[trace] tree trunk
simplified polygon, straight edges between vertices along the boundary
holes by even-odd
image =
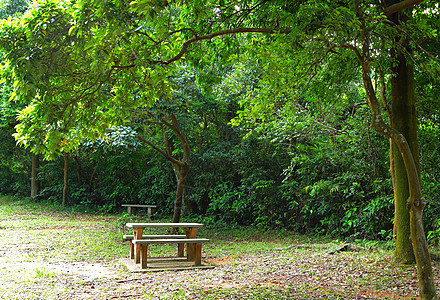
[[[406,205],[410,215],[410,223],[411,241],[417,265],[417,272],[420,295],[421,299],[436,299],[436,292],[433,277],[431,260],[424,231],[423,222],[423,210],[426,204],[425,200],[422,196],[419,172],[409,145],[405,138],[399,131],[385,123],[382,117],[382,111],[373,86],[370,74],[370,46],[369,33],[366,28],[363,17],[359,0],[354,0],[354,5],[356,14],[360,23],[360,31],[362,46],[361,51],[353,46],[352,49],[356,54],[360,62],[362,70],[362,77],[367,98],[367,103],[373,113],[372,118],[372,127],[379,133],[391,139],[400,151],[405,166],[409,188],[409,195]]]
[[[392,55],[397,61],[397,65],[393,70],[393,75],[391,80],[392,96],[392,127],[399,131],[404,136],[411,150],[418,176],[420,182],[420,169],[417,134],[417,120],[415,104],[413,67],[407,64],[406,58],[401,52],[393,51]],[[393,146],[395,185],[395,204],[396,210],[395,217],[396,241],[395,258],[398,262],[406,264],[411,264],[415,262],[414,253],[410,241],[410,216],[407,207],[407,200],[409,196],[409,184],[405,164],[398,147]]]
[[[63,208],[66,204],[68,199],[68,171],[69,163],[68,165],[69,159],[69,155],[68,153],[64,153],[64,183],[63,188],[62,203]]]
[[[432,265],[425,235],[423,224],[423,210],[426,204],[425,199],[422,197],[419,173],[409,145],[404,136],[393,127],[386,125],[382,118],[380,106],[374,91],[369,72],[369,61],[363,57],[362,61],[362,68],[364,85],[367,93],[367,102],[373,113],[373,118],[372,127],[379,133],[389,138],[391,138],[398,149],[403,160],[407,175],[409,190],[409,196],[406,203],[406,207],[409,211],[410,217],[410,222],[411,242],[417,265],[418,280],[421,299],[435,299],[436,293],[432,271]]]
[[[417,119],[415,103],[415,90],[413,66],[407,63],[407,59],[402,52],[403,47],[408,54],[412,52],[410,48],[403,37],[398,36],[395,40],[396,47],[391,50],[392,75],[391,80],[391,94],[392,98],[391,113],[391,126],[405,136],[410,148],[418,174],[420,182],[420,168],[417,133]],[[395,252],[395,260],[404,264],[411,264],[415,262],[414,253],[410,241],[410,216],[407,207],[407,200],[410,193],[407,173],[404,161],[397,146],[393,144],[391,154],[393,158],[393,169],[395,207],[394,232],[396,245]],[[406,21],[409,19],[408,14],[398,10],[397,12],[389,15],[388,20],[399,26],[402,21]],[[398,0],[385,0],[386,8],[402,3]]]
[[[162,128],[163,138],[165,150],[158,147],[150,141],[138,135],[139,140],[147,144],[155,150],[162,154],[165,158],[171,162],[176,178],[177,184],[176,191],[176,195],[174,203],[174,210],[172,222],[176,223],[180,222],[182,210],[182,203],[186,203],[185,198],[186,182],[190,166],[190,148],[186,136],[182,130],[175,115],[171,113],[171,114],[161,119],[160,122],[166,126]],[[180,160],[173,156],[174,150],[174,145],[168,135],[166,128],[168,128],[172,130],[179,140],[183,151],[183,158]]]
[[[31,169],[31,179],[30,177],[31,185],[31,194],[30,192],[31,199],[35,199],[35,197],[39,194],[40,188],[39,182],[37,178],[40,164],[38,155],[31,153],[31,160],[32,164]]]
[[[185,193],[186,181],[189,169],[189,165],[186,164],[182,166],[174,164],[173,163],[173,167],[176,177],[177,183],[176,194],[174,204],[174,211],[172,221],[173,223],[177,223],[180,222],[181,213],[182,211],[182,203],[185,203]]]
[[[176,191],[176,195],[174,203],[174,210],[172,222],[176,223],[180,222],[181,215],[182,209],[182,204],[186,204],[185,197],[186,181],[190,166],[190,149],[188,141],[177,120],[174,114],[169,114],[169,121],[164,119],[163,122],[168,128],[172,129],[178,138],[182,147],[183,152],[183,156],[181,160],[171,161],[176,178],[177,184]],[[166,146],[167,152],[171,158],[174,151],[173,145],[165,131],[164,132],[164,142]]]
[[[395,167],[394,162],[394,145],[393,141],[389,138],[389,159],[390,167],[389,171],[391,176],[392,181],[394,204],[394,216],[398,215],[397,214],[397,210],[396,201],[397,197],[396,190]],[[379,73],[381,85],[380,93],[382,104],[385,109],[387,113],[388,119],[388,124],[393,124],[391,116],[391,110],[387,102],[386,91],[385,74],[384,76],[383,70],[379,70]],[[397,230],[396,226],[396,222],[394,222],[393,229],[393,237],[394,243],[396,240]],[[406,175],[406,169],[405,172]]]

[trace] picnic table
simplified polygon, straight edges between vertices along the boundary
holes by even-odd
[[[147,208],[147,214],[148,218],[150,218],[152,213],[152,209],[158,207],[155,205],[137,204],[121,204],[122,207],[127,207],[127,213],[129,214],[133,213],[135,208]]]
[[[183,257],[184,255],[184,245],[187,244],[187,261],[194,261],[195,266],[201,266],[201,247],[202,243],[208,242],[210,239],[200,238],[196,238],[197,229],[202,227],[205,225],[198,223],[128,223],[125,225],[133,230],[133,235],[129,236],[130,242],[130,256],[136,263],[140,263],[143,270],[147,267],[147,259],[148,245],[153,244],[178,243],[178,256]],[[183,228],[185,232],[185,235],[143,235],[144,229],[146,228],[166,228],[170,229]]]

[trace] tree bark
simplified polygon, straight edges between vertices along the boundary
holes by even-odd
[[[177,136],[179,140],[182,147],[183,152],[183,156],[181,160],[176,160],[176,162],[172,163],[173,168],[176,178],[177,184],[176,191],[176,195],[174,205],[174,212],[172,222],[180,222],[181,215],[182,209],[182,204],[186,204],[185,196],[186,182],[190,166],[190,149],[188,141],[177,120],[174,114],[170,114],[170,122],[163,120],[164,124],[174,132]],[[166,135],[165,141],[167,148],[168,153],[172,156],[173,149],[172,145]],[[187,204],[186,207],[188,209]]]
[[[422,196],[418,170],[409,145],[404,136],[394,128],[388,125],[383,121],[379,103],[375,95],[375,92],[371,81],[369,69],[369,59],[364,59],[361,64],[362,66],[363,80],[367,95],[367,102],[373,113],[373,119],[372,126],[374,130],[383,135],[392,139],[392,140],[397,147],[403,160],[407,175],[407,179],[409,188],[409,196],[406,202],[406,207],[409,211],[410,219],[409,227],[413,251],[417,265],[418,280],[421,299],[436,299],[436,293],[432,271],[432,264],[425,235],[423,223],[423,210],[426,204],[425,200]]]
[[[392,126],[405,136],[412,154],[420,183],[420,169],[417,134],[417,120],[415,104],[413,67],[407,64],[406,57],[399,51],[394,51],[392,55],[397,61],[397,65],[393,70],[393,75],[391,80],[392,96]],[[409,184],[405,164],[398,147],[393,146],[395,184],[395,200],[396,212],[395,217],[396,239],[395,259],[399,262],[406,264],[411,264],[415,262],[414,253],[410,241],[410,216],[406,206],[409,195]]]
[[[373,113],[372,118],[372,128],[381,134],[391,139],[398,148],[403,159],[407,175],[409,188],[409,195],[406,205],[410,215],[410,223],[411,241],[417,265],[418,282],[421,299],[436,299],[437,296],[433,277],[431,260],[424,231],[423,220],[423,210],[426,204],[421,192],[420,177],[413,155],[406,139],[399,131],[385,123],[382,116],[382,111],[373,86],[370,74],[370,48],[369,33],[366,28],[358,0],[354,0],[354,5],[356,14],[360,23],[360,32],[362,45],[362,49],[352,48],[359,60],[361,65],[363,82],[367,97],[367,103]]]
[[[68,179],[69,155],[68,153],[64,153],[64,180],[63,191],[62,200],[62,204],[63,208],[66,204],[68,199]]]
[[[407,60],[403,52],[412,53],[411,49],[407,44],[404,37],[397,36],[395,39],[395,46],[391,51],[391,69],[392,73],[391,82],[391,94],[392,98],[391,111],[392,115],[390,125],[404,135],[410,147],[419,176],[420,182],[420,168],[417,133],[417,118],[415,102],[415,90],[413,66],[407,63]],[[409,196],[409,184],[405,164],[398,147],[392,145],[390,154],[393,158],[393,168],[395,209],[394,230],[396,246],[395,251],[395,260],[404,264],[411,264],[415,262],[415,259],[411,243],[409,242],[410,236],[410,217],[406,203]],[[398,10],[391,14],[387,14],[389,21],[399,26],[403,22],[408,20],[408,15]],[[389,10],[390,7],[397,7],[406,8],[410,1],[387,0],[385,11]],[[402,6],[403,2],[408,3]]]
[[[162,154],[171,163],[177,182],[174,204],[174,209],[172,222],[176,223],[180,222],[182,210],[182,204],[186,204],[185,198],[186,182],[190,167],[190,148],[189,143],[174,114],[171,114],[165,118],[162,118],[160,122],[164,125],[163,130],[163,139],[165,147],[165,150],[160,148],[148,140],[138,135],[139,140],[147,144],[155,150]],[[168,135],[166,128],[168,128],[172,130],[179,140],[183,151],[183,157],[179,161],[173,154],[174,150],[174,146]]]
[[[181,166],[176,164],[173,164],[173,169],[176,177],[177,183],[175,199],[174,204],[174,211],[172,221],[173,223],[177,223],[180,222],[181,215],[182,209],[182,204],[185,203],[185,190],[187,177],[189,169],[189,165],[185,165]]]
[[[31,185],[31,191],[30,195],[31,199],[35,199],[35,197],[39,194],[40,190],[40,186],[39,182],[37,178],[40,164],[38,155],[31,153],[31,160],[32,164],[31,169],[31,179],[30,177]]]
[[[394,1],[397,2],[393,4],[384,9],[384,14],[387,16],[389,16],[393,14],[401,11],[406,8],[411,7],[415,5],[424,1],[425,0],[404,0],[402,1]]]
[[[394,205],[394,218],[397,214],[396,198],[397,200],[396,185],[395,171],[394,152],[395,147],[393,141],[389,138],[389,149],[390,155],[389,159],[390,167],[389,171],[391,176],[392,182],[393,191]],[[388,124],[393,124],[391,114],[391,110],[387,102],[386,91],[385,74],[384,76],[383,70],[379,70],[380,81],[381,85],[380,93],[382,104],[385,109],[387,113],[388,119]],[[393,227],[393,237],[394,243],[396,240],[397,230],[396,226],[396,222],[394,222]],[[405,172],[406,175],[406,169]]]

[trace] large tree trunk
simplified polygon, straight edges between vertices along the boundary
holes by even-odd
[[[420,180],[420,168],[417,133],[417,119],[415,103],[415,90],[413,66],[407,63],[407,59],[402,52],[402,47],[406,48],[404,52],[411,53],[411,49],[406,44],[404,39],[397,36],[395,42],[396,48],[391,50],[392,67],[391,88],[392,102],[391,109],[392,115],[390,124],[405,137],[409,145]],[[396,246],[395,251],[395,260],[404,264],[411,264],[415,262],[415,258],[412,246],[410,242],[410,216],[407,207],[407,200],[409,196],[409,187],[408,178],[404,161],[397,146],[392,146],[393,167],[395,206],[394,230]],[[409,18],[403,12],[399,11],[388,16],[389,20],[395,24],[400,25],[402,21],[406,21]],[[399,4],[402,1],[394,0],[388,0],[384,2],[388,7]]]
[[[417,271],[420,294],[421,299],[436,299],[436,291],[433,277],[431,260],[425,235],[423,223],[423,210],[426,204],[425,200],[422,196],[419,172],[409,145],[406,139],[399,131],[385,123],[382,117],[382,111],[373,86],[370,74],[370,47],[369,34],[363,21],[363,16],[359,0],[354,0],[354,5],[357,17],[360,22],[360,31],[362,46],[361,52],[356,47],[351,47],[356,54],[361,64],[363,82],[367,97],[367,103],[373,113],[372,118],[372,127],[379,133],[391,139],[397,147],[403,159],[407,176],[409,188],[409,195],[406,205],[410,215],[410,223],[411,241],[417,265]]]
[[[415,104],[413,67],[407,64],[406,58],[401,52],[393,51],[393,57],[397,60],[397,64],[393,71],[393,75],[391,80],[392,96],[392,127],[404,135],[412,154],[420,182],[420,167],[417,134],[417,120]],[[395,258],[399,263],[410,264],[415,262],[414,254],[410,240],[410,216],[407,207],[407,200],[409,196],[409,187],[408,178],[404,161],[397,146],[393,146],[395,189],[395,219],[396,239]]]
[[[31,153],[31,160],[32,164],[31,169],[31,179],[30,177],[31,185],[31,191],[30,195],[31,199],[35,199],[35,197],[39,194],[40,188],[39,182],[37,178],[38,173],[40,164],[38,155]]]
[[[411,242],[417,265],[417,271],[419,282],[419,287],[421,299],[435,299],[436,293],[432,271],[432,265],[425,235],[423,223],[423,210],[426,204],[424,198],[422,197],[419,173],[409,145],[404,136],[394,128],[386,124],[382,118],[380,106],[375,94],[369,71],[369,61],[365,57],[361,57],[363,77],[364,84],[367,94],[367,102],[373,113],[373,118],[372,127],[379,133],[391,139],[398,149],[403,160],[406,172],[409,189],[409,196],[406,202],[406,207],[409,211],[410,217],[410,222]]]

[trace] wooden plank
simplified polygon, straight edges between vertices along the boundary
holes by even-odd
[[[143,244],[141,245],[148,244],[157,244],[176,243],[188,243],[199,244],[207,242],[209,242],[209,239],[203,238],[197,238],[193,239],[150,239],[146,240],[140,239],[133,239],[132,242],[134,244]]]
[[[171,239],[182,238],[186,238],[186,235],[142,235],[142,239],[156,239],[154,238],[161,239],[166,239],[170,238]],[[134,239],[134,235],[124,235],[123,238],[125,240],[130,240]]]
[[[177,256],[180,257],[184,257],[184,253],[185,245],[184,243],[178,243],[178,251]]]
[[[148,228],[146,227],[155,228],[174,227],[180,227],[197,228],[202,227],[205,225],[198,223],[127,223],[126,226],[130,228]]]
[[[130,249],[129,247],[130,251],[130,258],[133,259],[135,258],[135,246],[131,241],[131,240],[129,241],[130,247],[129,245]]]
[[[161,239],[177,239],[175,238],[181,239],[186,238],[186,235],[142,235],[142,239],[156,239],[154,238]],[[129,245],[130,254],[130,258],[133,259],[135,258],[135,247],[132,241],[134,239],[134,235],[124,235],[122,239],[128,241]],[[183,258],[184,254],[184,250],[185,248],[184,243],[178,243],[178,256]]]
[[[188,261],[193,261],[195,257],[195,244],[191,243],[188,243],[187,246],[187,257]],[[197,228],[194,227],[190,228],[184,228],[187,239],[194,239],[196,238]]]

